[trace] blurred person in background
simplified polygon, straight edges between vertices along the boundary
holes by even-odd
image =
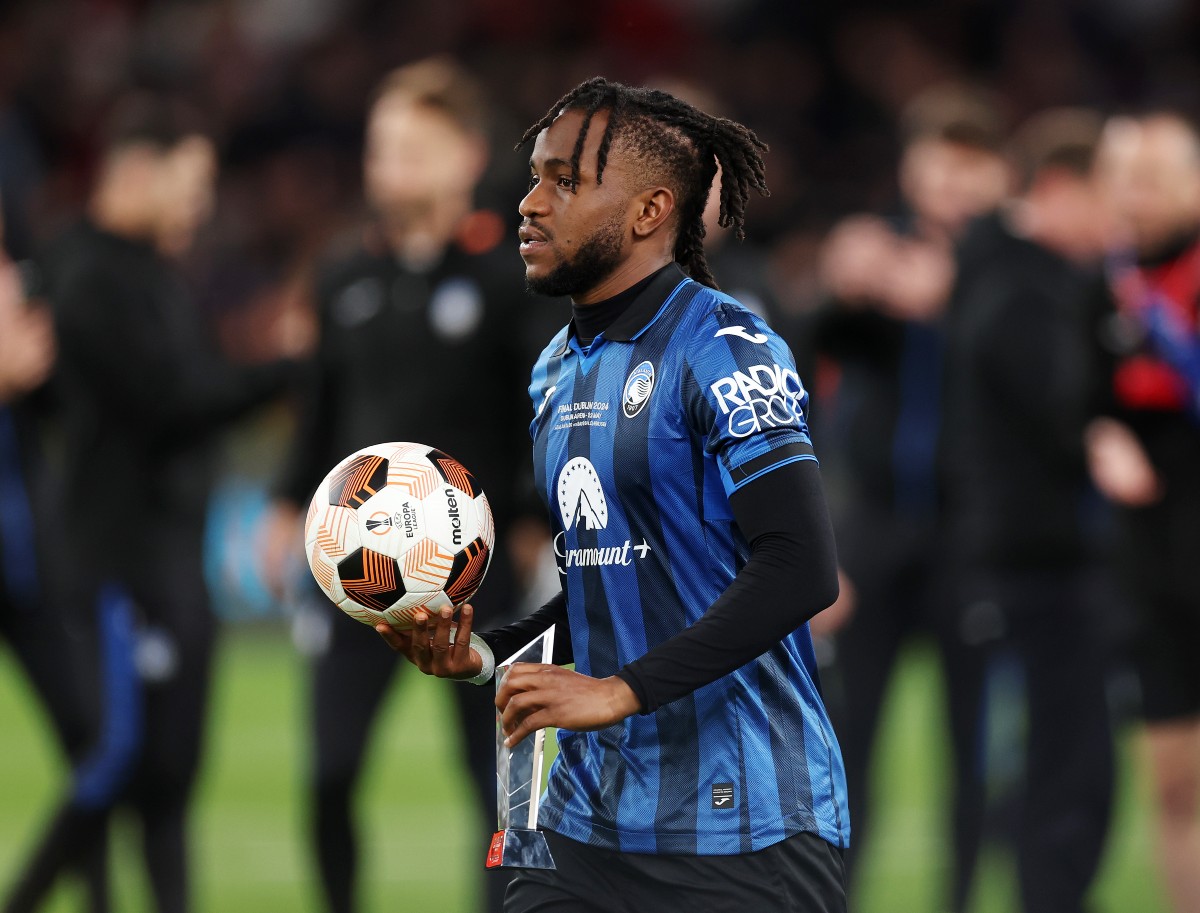
[[[0,636],[12,651],[46,709],[55,732],[71,764],[78,769],[96,740],[96,721],[89,688],[96,650],[84,635],[91,631],[90,620],[77,607],[60,605],[52,598],[51,549],[47,537],[54,515],[42,437],[49,397],[46,382],[52,369],[56,350],[51,319],[46,307],[26,299],[21,268],[0,251]],[[107,909],[107,883],[103,841],[97,841],[89,853],[75,861],[83,878],[88,908],[93,913]],[[19,875],[2,909],[13,911],[28,909],[46,867],[27,866]]]
[[[980,840],[983,800],[977,696],[980,675],[967,634],[955,625],[944,584],[946,566],[937,465],[942,421],[942,318],[954,276],[953,245],[971,219],[994,208],[1008,192],[1011,172],[1002,153],[1003,119],[989,97],[961,85],[936,86],[912,100],[903,115],[899,183],[906,210],[896,221],[872,215],[854,215],[833,228],[822,254],[822,276],[831,298],[809,321],[810,355],[836,366],[839,380],[822,422],[840,457],[843,490],[832,506],[846,594],[832,617],[846,617],[846,606],[855,607],[834,639],[830,708],[843,750],[857,838],[849,858],[852,865],[865,843],[870,825],[869,771],[879,714],[901,645],[922,630],[935,635],[944,672],[956,779],[953,807],[954,870],[949,907],[960,911],[966,903]]]
[[[300,403],[300,423],[265,540],[276,588],[282,588],[288,557],[302,555],[301,521],[311,495],[324,475],[352,451],[377,443],[404,439],[435,446],[468,466],[487,493],[497,525],[497,543],[486,582],[474,601],[482,625],[502,624],[518,596],[508,550],[510,529],[521,510],[518,481],[527,474],[530,410],[523,394],[537,351],[550,329],[528,330],[549,302],[524,293],[521,264],[510,243],[513,234],[498,213],[476,209],[473,196],[488,163],[487,104],[481,85],[451,60],[436,57],[393,71],[378,88],[367,125],[364,171],[366,198],[374,217],[356,246],[326,268],[315,292],[321,338]],[[328,639],[318,652],[311,684],[313,740],[313,836],[328,909],[338,913],[357,911],[358,842],[352,812],[354,795],[371,728],[400,664],[395,656],[378,648],[378,637],[319,596]],[[495,710],[490,689],[453,689],[470,776],[477,792],[480,863],[495,823]],[[499,910],[509,874],[481,867],[488,910]],[[549,544],[543,517],[536,533],[524,525],[520,552],[533,564]]]
[[[296,368],[291,360],[235,367],[213,349],[174,261],[188,251],[211,206],[216,163],[214,148],[189,109],[169,97],[137,93],[119,100],[109,123],[85,220],[56,243],[40,263],[43,290],[52,304],[60,349],[55,376],[64,440],[64,499],[71,521],[61,532],[71,591],[63,594],[68,604],[108,606],[110,624],[125,630],[136,621],[139,631],[132,655],[108,655],[103,663],[104,727],[97,755],[75,772],[75,791],[30,865],[41,888],[56,862],[102,839],[106,813],[119,801],[127,801],[141,821],[144,857],[155,907],[160,913],[182,913],[189,908],[187,812],[201,753],[216,622],[209,605],[202,567],[202,540],[217,437],[230,422],[283,391]],[[277,342],[280,355],[297,354],[304,337],[282,328]]]
[[[1172,112],[1111,120],[1101,155],[1101,172],[1126,237],[1126,251],[1109,258],[1110,291],[1094,324],[1103,367],[1099,393],[1101,414],[1088,428],[1089,462],[1097,486],[1118,508],[1121,536],[1115,562],[1128,598],[1139,617],[1136,651],[1145,722],[1145,746],[1154,783],[1158,818],[1158,854],[1176,910],[1200,912],[1200,669],[1194,652],[1200,641],[1200,381],[1200,135],[1194,122]]]
[[[1081,913],[1105,846],[1113,787],[1113,745],[1106,686],[1108,647],[1103,584],[1087,522],[1090,487],[1083,448],[1090,396],[1086,321],[1087,305],[1101,279],[1100,263],[1109,239],[1108,221],[1093,167],[1103,121],[1094,111],[1054,108],[1033,118],[1016,133],[1012,146],[1023,189],[1010,204],[972,223],[959,248],[955,288],[946,321],[946,405],[944,418],[945,524],[963,625],[994,629],[987,654],[1013,656],[1023,680],[1026,726],[1025,765],[1014,833],[1022,910],[1028,913]]]

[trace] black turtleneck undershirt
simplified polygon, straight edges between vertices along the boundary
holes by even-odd
[[[627,289],[610,298],[588,305],[582,305],[572,302],[572,310],[575,335],[581,345],[585,348],[591,345],[597,335],[609,327],[663,271],[671,268],[672,264],[668,264]]]

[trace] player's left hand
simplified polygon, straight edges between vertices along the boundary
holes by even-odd
[[[506,736],[506,745],[511,748],[531,733],[546,727],[564,728],[576,731],[592,731],[610,726],[640,710],[638,698],[623,680],[615,676],[597,679],[551,664],[516,663],[509,669],[497,694],[495,703],[501,714],[501,727]]]

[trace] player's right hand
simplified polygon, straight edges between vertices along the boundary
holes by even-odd
[[[414,616],[412,630],[398,630],[381,621],[375,629],[392,649],[404,656],[426,674],[448,679],[468,679],[479,675],[483,667],[483,659],[470,645],[470,637],[473,620],[473,608],[465,603],[460,610],[460,621],[455,625],[451,608],[444,608],[432,620],[426,612],[419,612]]]

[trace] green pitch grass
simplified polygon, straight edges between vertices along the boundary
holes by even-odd
[[[321,906],[305,830],[305,662],[294,653],[282,627],[229,628],[219,659],[208,754],[199,788],[193,828],[195,910],[243,913],[320,911]],[[447,720],[446,684],[407,674],[391,694],[373,745],[359,798],[363,827],[363,913],[405,910],[468,913],[476,909],[476,879],[486,847],[486,835],[472,834],[471,792],[458,759],[458,735]],[[882,805],[852,908],[857,913],[936,912],[948,857],[943,825],[947,770],[942,756],[925,748],[941,731],[939,686],[929,655],[919,650],[908,655],[887,712],[876,789]],[[0,888],[9,886],[26,844],[64,782],[64,772],[47,729],[10,656],[0,650]],[[1167,913],[1153,873],[1145,787],[1125,746],[1117,811],[1104,871],[1095,893],[1099,909]],[[124,820],[114,844],[116,908],[124,913],[147,912],[145,880],[137,861],[135,829]],[[1000,851],[987,854],[974,908],[977,913],[1007,913],[1016,909],[1010,862]],[[57,891],[46,913],[68,913],[81,907],[78,892],[69,885]]]

